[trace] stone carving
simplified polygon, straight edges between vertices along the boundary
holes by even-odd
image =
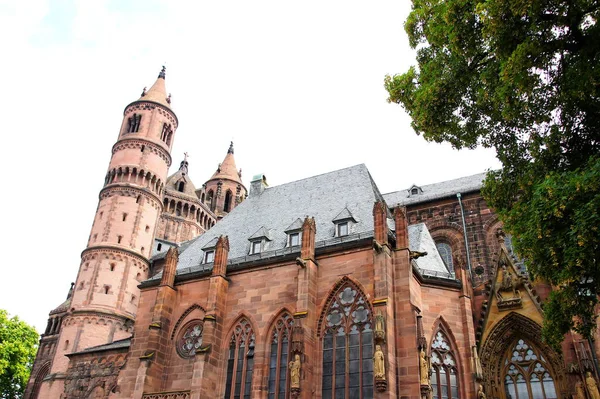
[[[586,376],[585,380],[589,395],[591,399],[600,399],[600,393],[598,387],[598,385],[595,379],[590,371],[588,371],[587,373],[586,371]]]
[[[156,393],[144,394],[141,399],[189,399],[191,398],[190,391],[179,391],[177,392],[168,392]]]
[[[421,386],[430,386],[430,382],[429,373],[430,369],[429,364],[429,360],[423,348],[421,348],[419,355],[420,378],[420,382]]]
[[[374,361],[374,375],[376,379],[385,379],[385,364],[384,355],[380,345],[376,345],[376,347],[375,352],[373,357]]]
[[[300,388],[300,376],[301,366],[300,355],[296,354],[294,358],[294,360],[289,363],[290,377],[290,387],[293,388]]]
[[[576,394],[575,395],[575,399],[586,399],[585,389],[581,380],[578,380],[575,387]]]
[[[477,393],[477,399],[488,399],[483,391],[483,387],[480,383],[479,386]]]
[[[385,321],[384,316],[380,313],[382,312],[378,312],[375,316],[375,320],[374,337],[376,342],[380,343],[384,343],[385,341]]]
[[[66,374],[64,392],[67,398],[94,398],[102,392],[102,399],[108,393],[117,389],[117,380],[119,372],[126,363],[126,354],[119,355],[110,355],[107,357],[94,358],[73,362],[72,360]]]
[[[501,271],[501,280],[496,288],[496,293],[497,305],[499,310],[506,310],[520,307],[522,306],[521,295],[518,287],[523,284],[519,277],[515,276],[508,270],[506,265],[503,265]],[[509,298],[502,295],[502,292],[512,292],[512,297]]]

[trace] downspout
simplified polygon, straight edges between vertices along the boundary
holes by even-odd
[[[461,194],[460,192],[456,194],[459,204],[461,211],[461,215],[462,219],[463,229],[465,245],[467,261],[467,268],[471,282],[472,284],[473,282],[471,263],[469,245],[467,231],[466,222],[465,220],[464,209],[461,198]]]

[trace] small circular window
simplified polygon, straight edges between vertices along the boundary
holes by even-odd
[[[183,328],[177,341],[177,350],[180,356],[186,358],[193,357],[198,349],[202,346],[202,342],[203,322],[198,320],[190,322],[185,328]]]

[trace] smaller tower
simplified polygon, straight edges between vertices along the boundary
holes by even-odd
[[[232,210],[236,206],[243,201],[247,193],[247,189],[243,184],[241,179],[242,173],[241,169],[238,171],[235,163],[233,142],[232,141],[223,162],[219,164],[217,170],[209,180],[205,183],[201,192],[201,199],[216,215],[220,219]]]
[[[180,164],[179,170],[167,178],[164,194],[163,205],[163,211],[160,218],[156,234],[156,251],[167,249],[160,242],[164,241],[171,243],[178,243],[195,238],[210,228],[216,223],[217,217],[199,198],[200,190],[196,189],[189,175],[188,170],[189,163],[186,154],[184,159]]]

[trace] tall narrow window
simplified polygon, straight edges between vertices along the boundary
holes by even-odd
[[[180,192],[184,192],[185,184],[183,181],[180,181],[178,184],[178,191]]]
[[[323,350],[323,366],[322,395],[323,399],[344,398],[370,399],[374,396],[373,381],[373,341],[371,323],[372,318],[370,309],[366,300],[352,284],[347,283],[339,289],[328,307],[324,321]]]
[[[135,133],[139,131],[139,129],[141,121],[141,114],[133,114],[132,116],[128,118],[128,122],[127,133]]]
[[[253,370],[253,364],[255,341],[255,336],[251,326],[248,320],[244,318],[240,320],[234,329],[230,342],[228,354],[225,395],[226,399],[249,399],[251,396],[251,386]]]
[[[224,212],[230,212],[231,208],[231,205],[232,195],[231,191],[227,191],[225,196],[224,207]]]
[[[544,358],[538,350],[523,339],[518,339],[513,345],[512,351],[508,352],[506,360],[504,362],[504,388],[507,398],[518,399],[553,399],[557,398],[557,394],[554,381],[549,371],[549,368]]]
[[[161,140],[164,142],[168,145],[170,145],[171,138],[172,134],[172,128],[170,124],[165,123],[164,122],[163,127],[161,134]]]
[[[453,266],[453,262],[452,251],[451,247],[448,243],[442,242],[438,242],[440,243],[436,243],[436,247],[443,261],[447,268],[450,273],[454,272]]]
[[[206,203],[211,210],[214,211],[213,202],[213,198],[214,194],[213,190],[209,190],[208,195],[207,193]]]
[[[291,357],[291,338],[293,323],[293,319],[291,315],[286,312],[276,321],[271,338],[271,348],[269,364],[268,399],[286,399],[290,397],[290,391],[288,378],[288,367]]]
[[[440,330],[437,333],[431,345],[431,364],[432,372],[430,381],[432,387],[433,399],[455,399],[459,398],[458,374],[455,354],[453,352],[446,334]]]

